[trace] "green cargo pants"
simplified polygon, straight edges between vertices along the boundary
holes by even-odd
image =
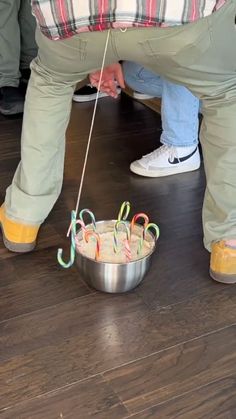
[[[207,249],[211,250],[211,242],[223,238],[236,238],[236,47],[236,33],[235,26],[236,0],[230,0],[219,11],[195,23],[182,26],[166,28],[132,28],[122,31],[118,29],[112,30],[106,58],[106,65],[122,60],[129,60],[137,62],[176,83],[183,84],[202,100],[203,121],[201,131],[201,137],[207,181],[203,210],[204,241]],[[38,32],[37,37],[39,48],[38,57],[32,62],[32,73],[26,99],[22,135],[22,159],[15,174],[12,184],[7,190],[5,203],[8,217],[16,221],[31,224],[41,224],[50,212],[60,193],[63,177],[65,141],[65,132],[69,121],[73,91],[77,82],[85,78],[87,74],[100,68],[107,34],[106,32],[84,33],[62,41],[51,41]]]
[[[0,87],[7,86],[17,87],[19,83],[20,73],[20,69],[29,68],[30,63],[37,54],[37,46],[35,40],[35,18],[32,16],[31,11],[30,0],[5,0],[0,2]]]

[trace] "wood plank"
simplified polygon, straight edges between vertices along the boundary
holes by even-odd
[[[0,391],[1,396],[0,407],[3,408],[74,382],[94,375],[155,351],[157,332],[150,319],[148,309],[135,294],[115,295],[108,295],[99,293],[74,300],[7,321],[0,324],[1,356],[0,374],[1,378]]]
[[[203,387],[187,394],[181,397],[176,398],[167,402],[153,407],[137,414],[127,416],[127,418],[138,419],[152,419],[156,418],[165,419],[192,419],[190,418],[199,419],[235,419],[236,415],[236,376],[234,375]]]
[[[46,395],[8,409],[0,414],[1,419],[11,419],[15,418],[20,419],[83,419],[96,417],[98,419],[121,419],[127,416],[127,411],[117,396],[100,376],[93,378]]]
[[[191,298],[199,294],[207,294],[226,287],[211,280],[209,276],[209,253],[203,247],[201,242],[202,238],[200,236],[185,237],[172,240],[162,236],[157,244],[157,250],[152,261],[152,267],[148,277],[136,290],[146,304],[155,309],[177,303],[185,299]],[[166,227],[161,225],[161,231],[165,233]],[[177,228],[177,224],[171,223],[173,229]],[[176,230],[176,236],[179,234]]]
[[[0,302],[1,321],[37,310],[41,309],[73,299],[92,293],[93,291],[86,286],[79,277],[79,273],[75,267],[71,269],[64,269],[59,266],[56,258],[57,250],[56,246],[46,250],[39,250],[28,255],[27,254],[12,258],[10,264],[9,261],[1,261]]]
[[[1,323],[0,333],[2,351],[0,373],[2,381],[0,388],[2,396],[1,404],[2,408],[63,386],[64,382],[68,384],[134,361],[156,352],[227,326],[234,324],[236,316],[236,292],[233,287],[228,287],[221,291],[205,297],[200,296],[188,301],[156,311],[147,309],[134,293],[123,295],[110,295],[96,294],[72,301]]]
[[[55,252],[60,243],[68,252],[70,244],[65,239],[71,211],[75,205],[94,103],[74,104],[68,134],[64,184],[61,196],[40,232],[37,250],[29,255],[14,255],[0,245],[1,312],[0,335],[1,409],[10,408],[8,414],[12,417],[38,415],[44,419],[58,417],[57,404],[63,407],[68,417],[70,405],[75,418],[80,408],[84,415],[113,418],[128,414],[118,396],[99,375],[124,370],[123,387],[129,390],[130,409],[139,410],[145,405],[150,416],[157,402],[159,410],[166,403],[166,412],[174,416],[174,400],[185,397],[190,388],[193,395],[189,397],[198,412],[214,412],[214,401],[203,399],[196,385],[207,386],[213,377],[224,384],[220,394],[214,386],[209,392],[226,406],[226,415],[233,410],[233,381],[222,382],[222,375],[235,371],[234,362],[235,337],[233,332],[236,316],[236,288],[216,284],[208,278],[209,255],[202,247],[201,209],[205,182],[203,168],[195,172],[154,179],[139,177],[129,171],[129,163],[158,147],[161,130],[160,116],[123,94],[117,101],[106,97],[99,102],[80,207],[90,207],[99,219],[112,218],[116,215],[121,202],[127,199],[132,203],[132,214],[145,210],[152,220],[160,224],[161,236],[150,272],[139,288],[132,293],[121,296],[102,295],[87,289],[77,277],[77,270],[61,271],[55,260]],[[0,196],[2,200],[19,158],[21,118],[11,121],[0,116],[0,179]],[[162,387],[158,374],[149,374],[152,367],[147,361],[154,357],[154,371],[158,371],[166,387]],[[148,386],[141,389],[138,371],[143,371],[142,379]],[[148,393],[146,400],[141,401],[141,391]],[[132,377],[136,393],[132,394]],[[179,405],[180,413],[186,402]],[[205,410],[200,411],[201,399]],[[219,336],[223,339],[214,338],[206,335]],[[196,337],[200,343],[194,344]]]
[[[156,405],[175,399],[181,395],[192,391],[197,388],[204,386],[211,382],[215,382],[225,377],[236,375],[236,327],[232,326],[223,330],[169,349],[126,366],[105,373],[104,376],[113,389],[120,398],[130,413],[135,413]],[[198,396],[193,392],[191,398],[196,405],[198,402]],[[169,403],[177,415],[178,409],[174,410],[174,401]],[[236,386],[234,390],[236,395]],[[192,406],[188,403],[188,407]],[[183,398],[186,400],[187,396]]]

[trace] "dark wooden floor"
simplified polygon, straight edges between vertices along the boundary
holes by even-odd
[[[116,216],[121,201],[131,200],[133,212],[145,210],[161,227],[161,237],[151,270],[141,285],[133,292],[123,295],[106,295],[88,288],[75,268],[63,271],[56,262],[56,251],[59,246],[69,249],[69,244],[65,237],[72,208],[76,199],[93,104],[74,104],[68,138],[64,188],[60,199],[40,232],[38,246],[34,253],[26,255],[16,255],[5,251],[0,237],[0,308],[1,312],[0,335],[1,342],[0,389],[0,419],[85,419],[89,418],[110,419],[129,418],[234,419],[236,415],[236,287],[217,284],[210,280],[208,273],[209,256],[202,245],[201,210],[204,187],[204,170],[160,179],[142,178],[129,173],[129,163],[155,147],[160,134],[160,117],[149,109],[123,95],[117,102],[107,97],[99,102],[95,131],[93,137],[81,207],[90,207],[100,220]],[[4,199],[5,188],[9,183],[19,159],[21,119],[7,120],[0,116],[0,199]]]

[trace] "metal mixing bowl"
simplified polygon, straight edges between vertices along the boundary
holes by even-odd
[[[155,239],[153,234],[148,230],[146,237],[146,240],[153,243],[153,247],[149,254],[137,260],[126,263],[109,263],[97,261],[81,254],[77,249],[76,252],[76,262],[79,270],[88,285],[100,291],[111,293],[123,293],[133,289],[142,281],[150,266],[152,255],[155,249]],[[105,221],[100,221],[96,223],[97,227],[96,231],[99,233],[109,232],[114,230],[114,226],[117,220],[109,220]],[[134,233],[140,237],[144,228],[138,224],[135,224],[134,229]],[[79,230],[78,235],[78,240],[82,239],[82,230]],[[89,224],[86,228],[93,228]]]

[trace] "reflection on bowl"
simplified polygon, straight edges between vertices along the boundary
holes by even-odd
[[[145,238],[150,244],[150,252],[144,256],[126,263],[114,263],[97,261],[82,254],[76,248],[76,262],[79,270],[87,284],[92,287],[100,291],[111,293],[121,293],[129,291],[133,289],[142,281],[150,266],[153,253],[155,249],[155,243],[156,243],[154,235],[149,231],[148,231]],[[99,233],[113,232],[115,224],[117,220],[109,220],[105,221],[100,221],[96,223],[96,231]],[[133,233],[141,237],[144,228],[138,224],[134,225]],[[78,240],[82,240],[82,230],[80,230],[77,236]],[[92,228],[92,226],[88,224],[87,229]]]

